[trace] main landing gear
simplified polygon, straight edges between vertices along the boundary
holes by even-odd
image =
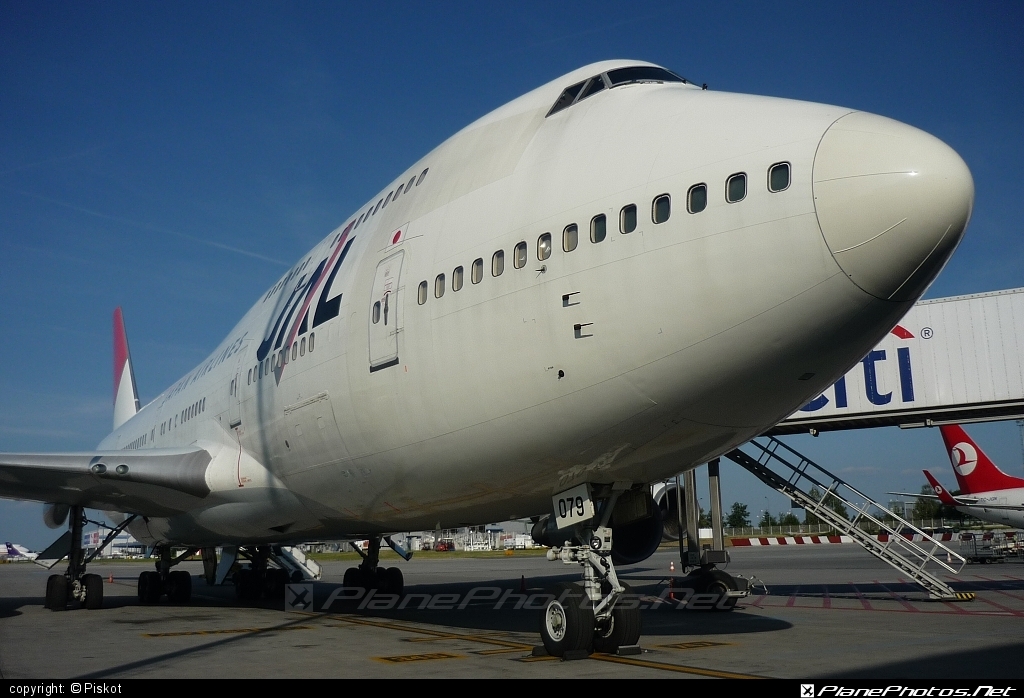
[[[187,603],[191,597],[192,585],[190,573],[182,570],[170,571],[171,567],[192,556],[198,550],[194,548],[187,549],[175,558],[170,557],[172,552],[170,546],[161,546],[158,550],[159,554],[156,564],[156,571],[144,571],[139,575],[137,591],[139,601],[144,604],[157,604],[165,594],[170,603]]]
[[[391,547],[401,556],[408,561],[412,554],[406,552],[399,546],[391,541],[390,537],[384,538],[378,536],[370,539],[368,549],[366,553],[354,543],[350,544],[362,558],[360,565],[346,570],[343,580],[343,587],[348,588],[361,588],[367,590],[375,589],[376,593],[402,595],[404,590],[404,576],[400,568],[396,567],[383,568],[379,564],[379,557],[382,541]]]
[[[82,546],[82,530],[86,520],[83,506],[71,506],[69,511],[70,523],[69,531],[50,547],[47,551],[64,548],[53,557],[60,560],[66,553],[69,561],[67,571],[63,574],[50,575],[47,580],[44,604],[46,608],[55,611],[65,611],[71,601],[78,601],[83,608],[94,610],[102,607],[103,597],[103,580],[99,575],[86,573],[86,566],[136,517],[132,516],[110,532],[99,547],[87,557]]]
[[[291,573],[287,570],[279,567],[272,567],[268,564],[273,552],[270,546],[261,545],[240,548],[238,554],[248,559],[250,565],[234,572],[234,582],[237,599],[251,603],[260,599],[277,600],[284,599],[287,583],[302,581],[302,574],[297,572]]]

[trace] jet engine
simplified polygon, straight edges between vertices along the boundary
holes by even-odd
[[[43,521],[46,526],[51,529],[56,529],[61,527],[66,522],[70,509],[69,505],[60,503],[49,503],[44,505],[43,517]]]
[[[676,493],[676,485],[674,480],[652,484],[652,496],[662,515],[663,527],[663,539],[667,541],[679,541],[679,520]],[[685,521],[685,499],[683,505],[683,517]],[[679,498],[684,499],[681,492]]]

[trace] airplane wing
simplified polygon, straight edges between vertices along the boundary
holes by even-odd
[[[898,496],[903,496],[916,498],[931,499],[938,499],[938,496],[933,494],[914,493],[896,492],[887,492],[886,494]]]
[[[144,516],[167,516],[194,508],[211,492],[204,476],[213,456],[203,448],[179,449],[153,449],[138,451],[127,450],[56,454],[16,454],[0,453],[0,497],[83,506],[101,510],[140,514]]]

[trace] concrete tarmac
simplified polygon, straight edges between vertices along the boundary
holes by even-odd
[[[496,559],[424,557],[387,561],[404,569],[407,596],[402,600],[379,596],[346,600],[340,586],[348,562],[325,563],[323,580],[313,585],[313,605],[302,611],[284,611],[281,601],[247,605],[235,601],[233,587],[206,587],[198,562],[181,566],[193,573],[193,600],[185,605],[140,606],[136,596],[136,578],[150,563],[105,562],[89,568],[106,579],[104,608],[93,611],[78,609],[55,613],[42,608],[47,570],[27,562],[0,565],[0,675],[6,678],[225,677],[641,677],[920,678],[1006,679],[1023,677],[1024,562],[967,566],[958,577],[947,577],[956,590],[976,592],[974,602],[925,601],[922,591],[854,544],[731,549],[730,573],[757,577],[755,592],[730,612],[685,609],[667,599],[670,564],[679,554],[665,549],[641,564],[620,569],[620,576],[639,593],[643,620],[642,655],[629,656],[596,655],[577,662],[530,656],[532,647],[540,643],[538,630],[544,591],[556,582],[579,580],[578,567],[520,554]]]

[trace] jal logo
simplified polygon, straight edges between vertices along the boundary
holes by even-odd
[[[953,467],[961,476],[967,476],[976,468],[978,457],[976,450],[970,443],[964,442],[959,442],[951,449],[950,456]]]
[[[872,405],[881,406],[889,404],[894,396],[892,391],[882,393],[879,389],[878,374],[879,366],[889,358],[885,349],[875,349],[861,360],[864,378],[865,396]],[[900,398],[902,403],[910,403],[915,401],[910,347],[901,346],[896,349],[896,361],[898,372]],[[849,404],[847,392],[846,376],[842,376],[833,386],[835,408],[847,408]],[[831,400],[823,393],[800,408],[800,412],[814,412],[825,407]],[[890,333],[902,340],[914,339],[914,335],[899,324]]]

